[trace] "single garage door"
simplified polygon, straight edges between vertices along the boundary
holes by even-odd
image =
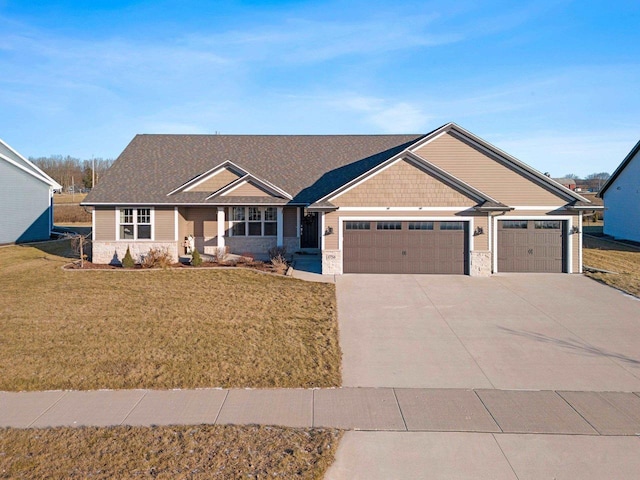
[[[468,270],[468,222],[458,221],[348,221],[344,222],[343,239],[343,272],[348,273],[391,273],[466,274]]]
[[[539,272],[560,273],[565,271],[566,243],[566,222],[558,220],[499,220],[498,225],[498,272]]]

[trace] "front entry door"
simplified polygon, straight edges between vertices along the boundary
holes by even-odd
[[[318,248],[318,213],[305,213],[301,209],[301,248]]]

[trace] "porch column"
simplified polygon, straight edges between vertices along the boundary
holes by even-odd
[[[277,246],[282,248],[283,244],[283,207],[277,207]]]
[[[224,238],[225,230],[225,212],[224,207],[218,207],[217,212],[217,245],[220,249],[220,247],[225,247],[225,236]]]

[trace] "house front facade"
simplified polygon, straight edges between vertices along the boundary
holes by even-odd
[[[34,164],[21,155],[6,143],[0,140],[0,244],[29,242],[49,239],[53,228],[53,192],[62,188],[59,184]]]
[[[605,208],[603,233],[616,238],[640,242],[640,140],[628,154],[604,185],[598,194],[603,199]]]
[[[185,239],[193,237],[197,251],[211,255],[222,250],[266,258],[269,248],[282,246],[290,253],[299,251],[318,252],[322,258],[322,271],[326,274],[359,273],[418,273],[484,275],[499,272],[581,272],[582,212],[594,207],[584,198],[451,122],[425,135],[248,136],[244,135],[137,135],[83,204],[93,206],[93,261],[97,263],[119,262],[128,246],[134,256],[141,257],[152,247],[166,247],[176,259],[185,252]]]

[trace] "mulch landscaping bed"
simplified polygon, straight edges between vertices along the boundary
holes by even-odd
[[[196,267],[188,264],[178,263],[171,264],[168,268],[183,269],[214,268],[245,268],[265,272],[285,275],[286,269],[284,271],[280,268],[274,267],[272,264],[264,262],[254,261],[252,262],[225,263],[211,262],[203,262],[200,266]],[[120,265],[104,264],[95,264],[89,261],[84,261],[82,267],[79,260],[77,260],[62,267],[69,270],[151,270],[151,268],[145,268],[139,264],[132,268],[125,268]]]

